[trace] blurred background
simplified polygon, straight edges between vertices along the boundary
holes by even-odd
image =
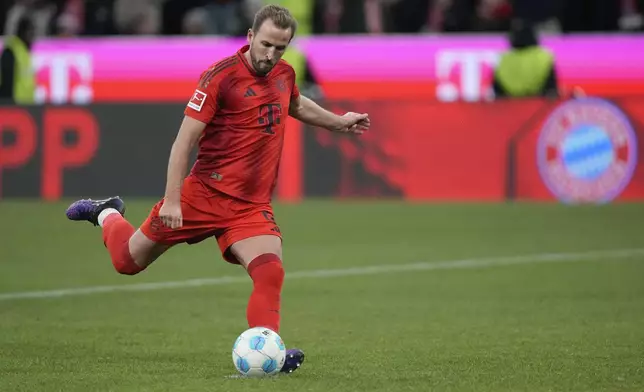
[[[641,0],[546,0],[537,2],[528,0],[316,0],[286,1],[279,2],[295,11],[303,28],[300,34],[405,34],[459,32],[507,32],[512,18],[519,18],[540,24],[543,31],[558,33],[638,31],[642,28],[641,15],[644,4]],[[5,35],[15,32],[17,21],[21,16],[29,15],[34,19],[38,37],[100,36],[111,35],[208,35],[243,36],[255,13],[266,1],[260,0],[10,0],[2,3],[0,14]]]
[[[638,106],[644,90],[644,43],[641,0],[301,0],[281,0],[299,20],[300,29],[285,57],[296,69],[301,91],[337,112],[350,110],[370,112],[374,118],[374,131],[359,140],[340,139],[322,132],[301,132],[301,124],[293,122],[287,135],[282,178],[276,196],[282,201],[295,201],[307,196],[401,197],[405,199],[495,201],[512,199],[604,202],[615,199],[634,200],[644,196],[644,173],[639,168],[637,135],[644,116]],[[18,0],[3,2],[0,17],[4,32],[0,100],[15,109],[12,128],[5,124],[0,164],[6,169],[0,185],[3,196],[38,196],[50,199],[117,192],[134,196],[158,196],[163,188],[164,172],[147,173],[148,164],[164,168],[166,147],[174,135],[182,109],[201,71],[242,46],[254,14],[266,2],[257,0]],[[608,123],[605,116],[566,125],[570,132],[549,137],[548,127],[586,109],[596,107],[621,121]],[[64,153],[72,154],[58,160],[59,168],[38,168],[46,153]],[[158,135],[145,157],[137,153],[140,143],[148,143],[150,128]],[[64,144],[45,136],[60,131]],[[128,157],[115,163],[109,161],[117,152]],[[59,176],[37,176],[52,170]],[[61,115],[61,121],[44,121]],[[126,147],[117,143],[127,137]]]

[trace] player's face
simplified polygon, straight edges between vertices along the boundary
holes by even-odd
[[[267,19],[260,27],[255,35],[251,29],[248,33],[248,40],[250,47],[249,53],[251,58],[252,65],[257,73],[261,75],[266,75],[279,61],[283,55],[292,37],[291,29],[281,29],[276,26],[271,19]]]

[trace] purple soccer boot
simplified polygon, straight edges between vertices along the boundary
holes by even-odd
[[[66,215],[70,220],[77,221],[87,221],[97,226],[98,224],[98,217],[100,212],[108,208],[112,208],[118,211],[123,217],[126,209],[125,204],[121,198],[117,196],[106,199],[100,200],[85,199],[79,200],[71,204],[66,211]]]
[[[286,358],[283,366],[280,372],[289,374],[292,373],[301,367],[302,363],[304,362],[305,356],[303,351],[299,349],[288,349],[286,353]]]

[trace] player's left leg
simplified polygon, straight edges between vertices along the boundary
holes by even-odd
[[[183,224],[182,228],[172,229],[164,226],[159,217],[159,212],[163,204],[163,198],[153,206],[147,218],[137,230],[125,217],[125,202],[118,196],[102,200],[81,199],[71,204],[66,211],[67,218],[73,221],[87,221],[102,228],[104,244],[110,255],[112,263],[116,271],[122,274],[133,275],[140,273],[172,246],[182,243],[196,243],[214,235],[219,217],[210,204],[212,193],[207,190],[196,177],[190,175],[184,179],[181,190],[181,209],[183,216]],[[219,209],[226,209],[217,203]]]
[[[117,272],[127,275],[134,275],[139,273],[172,246],[168,244],[158,243],[149,238],[140,230],[136,230],[130,222],[125,219],[125,204],[121,198],[117,196],[102,200],[81,199],[71,204],[66,211],[67,218],[74,221],[88,221],[94,225],[102,227],[103,235],[103,242],[110,255],[113,266]]]
[[[249,327],[263,326],[279,333],[280,317],[281,294],[284,277],[284,270],[282,264],[282,242],[281,237],[271,234],[261,234],[236,241],[228,249],[229,255],[235,258],[247,271],[253,282],[253,289],[247,306],[247,318]],[[299,349],[287,349],[285,362],[280,372],[291,373],[296,370],[302,365],[305,356],[303,351]]]

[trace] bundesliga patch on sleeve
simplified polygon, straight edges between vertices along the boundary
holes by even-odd
[[[188,108],[189,107],[199,112],[200,112],[203,106],[206,99],[207,93],[203,92],[198,89],[196,89],[194,94],[190,100],[188,104]]]

